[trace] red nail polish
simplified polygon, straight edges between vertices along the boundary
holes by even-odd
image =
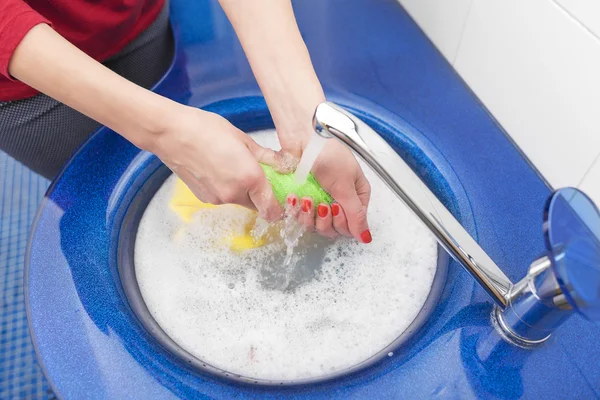
[[[292,206],[296,206],[297,202],[297,199],[295,197],[291,196],[287,198],[287,203]]]
[[[302,211],[305,212],[309,212],[312,208],[312,204],[311,200],[305,199],[303,199],[302,202]]]
[[[324,218],[327,216],[328,212],[328,207],[322,204],[320,204],[317,209],[318,214],[320,218]]]
[[[361,234],[361,240],[366,244],[370,243],[372,241],[372,237],[370,232],[368,229]]]
[[[337,203],[333,203],[331,207],[332,211],[332,215],[334,216],[338,216],[340,211],[340,208],[338,204]]]

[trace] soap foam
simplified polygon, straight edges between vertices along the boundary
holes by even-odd
[[[430,291],[437,264],[437,246],[433,237],[422,224],[370,170],[362,166],[373,188],[368,214],[374,242],[363,245],[344,237],[333,242],[313,234],[305,234],[295,250],[297,261],[287,290],[280,290],[281,271],[278,267],[285,256],[285,246],[281,239],[240,254],[230,250],[221,240],[225,236],[241,232],[254,215],[243,208],[231,206],[199,210],[191,224],[183,222],[167,207],[175,185],[175,176],[169,177],[151,201],[140,222],[135,249],[136,276],[144,300],[151,314],[166,333],[185,350],[207,363],[232,373],[255,379],[284,380],[315,378],[349,368],[380,352],[404,332],[420,311]],[[251,135],[260,145],[277,149],[278,143],[274,131],[265,131]]]

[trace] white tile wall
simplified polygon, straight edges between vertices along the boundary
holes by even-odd
[[[470,7],[473,0],[400,0],[401,3],[411,16],[419,25],[447,59],[452,63],[456,55]]]
[[[600,151],[600,0],[399,0],[434,43],[451,63],[549,182],[555,187],[579,185],[586,178],[581,186],[585,190],[598,192],[591,180],[599,181],[600,160],[596,162],[593,171],[586,175]],[[600,194],[595,194],[596,201],[600,203]]]
[[[600,153],[598,158],[583,180],[583,181],[579,187],[582,190],[591,197],[598,207],[600,207]]]
[[[600,151],[600,41],[552,0],[473,0],[454,64],[456,69],[551,184],[556,187],[578,185]],[[448,0],[460,7],[464,5],[458,0]]]
[[[600,38],[600,0],[554,0],[576,19],[596,36]]]

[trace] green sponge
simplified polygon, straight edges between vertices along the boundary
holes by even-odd
[[[321,203],[332,204],[333,198],[324,190],[311,173],[303,184],[297,184],[293,173],[285,174],[277,173],[271,166],[260,164],[268,180],[271,184],[275,195],[280,204],[285,205],[288,194],[292,193],[300,198],[305,197],[311,197],[313,200],[313,204],[317,205]]]

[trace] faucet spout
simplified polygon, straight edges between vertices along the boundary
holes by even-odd
[[[503,309],[508,305],[510,291],[513,285],[511,281],[424,183],[383,138],[362,121],[336,105],[326,101],[317,107],[313,120],[317,133],[326,138],[334,137],[345,144],[360,156],[433,233],[443,248],[473,276],[489,294],[499,307]]]

